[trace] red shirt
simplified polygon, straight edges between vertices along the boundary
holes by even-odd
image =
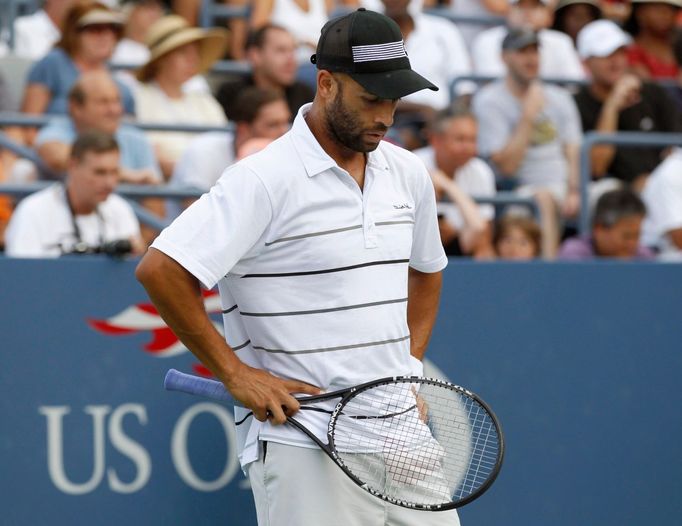
[[[652,79],[675,78],[678,73],[678,67],[674,62],[668,63],[662,62],[657,58],[652,55],[636,44],[634,44],[627,49],[628,60],[631,66],[643,66],[650,74]]]

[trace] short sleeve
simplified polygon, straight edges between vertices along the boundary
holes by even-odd
[[[413,234],[412,251],[409,265],[416,270],[425,273],[432,273],[442,271],[447,265],[447,259],[441,241],[438,225],[435,192],[433,185],[426,169],[421,162],[415,162],[415,169],[419,174],[416,192],[418,197],[415,201],[415,224]]]
[[[58,50],[53,50],[40,60],[36,62],[30,70],[27,77],[27,84],[39,84],[45,86],[52,94],[58,91],[60,80],[60,68]]]
[[[71,144],[75,141],[76,135],[75,129],[71,121],[63,117],[54,117],[47,125],[40,129],[35,141],[35,146],[41,146],[47,143],[54,142],[58,142],[66,144]]]
[[[198,279],[207,288],[211,288],[233,268],[242,258],[255,256],[264,247],[264,237],[273,215],[271,201],[265,186],[257,174],[238,163],[227,170],[212,189],[181,214],[151,245],[175,260]]]

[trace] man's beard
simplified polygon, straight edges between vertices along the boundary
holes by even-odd
[[[326,127],[329,134],[336,142],[353,151],[363,153],[375,150],[378,146],[378,142],[375,144],[367,143],[363,138],[363,132],[368,130],[363,130],[362,125],[356,113],[349,110],[343,105],[343,87],[341,83],[337,83],[338,91],[334,99],[326,112]],[[377,125],[377,127],[370,131],[383,132],[387,131],[387,127],[383,125]]]

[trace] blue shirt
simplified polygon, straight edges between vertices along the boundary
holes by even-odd
[[[81,73],[72,59],[63,49],[55,47],[43,58],[34,64],[30,70],[27,79],[28,84],[39,84],[45,86],[51,94],[51,100],[46,110],[47,114],[68,114],[68,92],[79,77]],[[134,98],[128,87],[119,81],[115,79],[120,91],[122,102],[125,112],[134,115],[135,111]]]
[[[121,158],[120,163],[123,168],[130,169],[153,169],[161,181],[161,172],[151,144],[145,135],[138,129],[130,125],[122,124],[118,128],[114,135],[119,146]],[[40,130],[35,143],[37,147],[49,142],[58,142],[66,144],[74,144],[78,133],[71,118],[61,117],[56,117],[47,125]]]

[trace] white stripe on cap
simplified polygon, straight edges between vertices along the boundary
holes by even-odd
[[[403,41],[398,41],[382,44],[356,46],[352,46],[353,59],[354,63],[385,60],[407,57]]]

